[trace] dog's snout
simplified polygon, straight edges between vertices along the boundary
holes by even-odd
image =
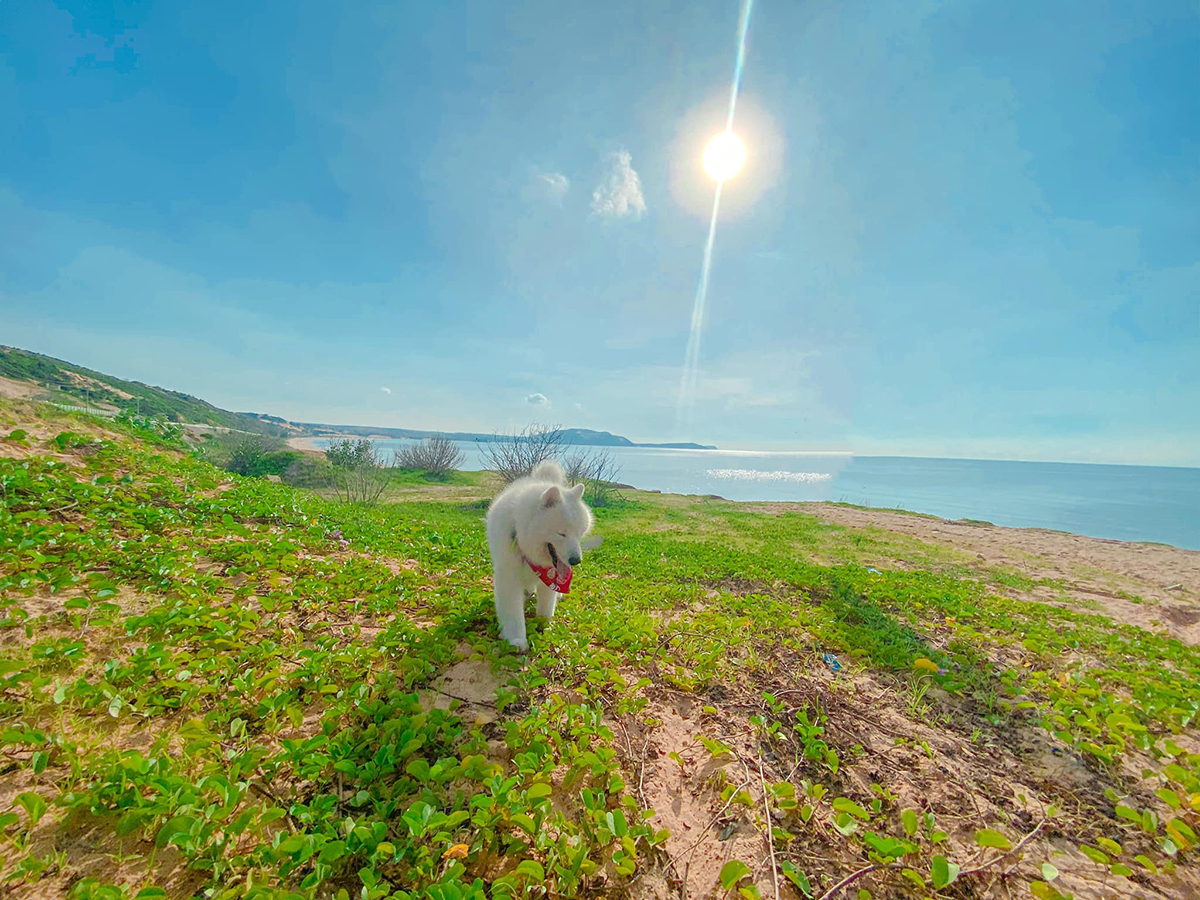
[[[572,566],[578,566],[581,562],[581,557],[576,554],[572,555],[568,558],[568,563]]]

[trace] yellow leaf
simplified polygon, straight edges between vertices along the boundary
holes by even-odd
[[[935,673],[939,671],[938,665],[934,662],[926,658],[921,657],[915,660],[913,663],[913,668],[929,671]]]
[[[459,859],[464,858],[468,855],[469,845],[460,843],[450,847],[443,853],[443,859]]]
[[[949,625],[954,625],[958,623],[955,617],[945,617],[945,623]]]

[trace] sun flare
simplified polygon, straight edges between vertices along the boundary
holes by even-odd
[[[737,175],[742,169],[746,160],[746,149],[741,139],[730,131],[725,131],[712,138],[706,146],[703,155],[703,166],[706,173],[716,182],[725,182]]]

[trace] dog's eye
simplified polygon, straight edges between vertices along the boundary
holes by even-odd
[[[559,533],[558,536],[565,539],[567,537],[565,533]]]

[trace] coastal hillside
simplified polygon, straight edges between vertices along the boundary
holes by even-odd
[[[440,432],[390,427],[343,425],[297,422],[288,422],[284,423],[299,430],[301,434],[314,436],[347,435],[378,438],[423,439],[436,436],[443,436],[455,441],[468,442],[483,442],[496,439],[497,434],[477,432]],[[608,447],[633,447],[675,449],[705,449],[716,450],[716,446],[691,442],[639,443],[620,435],[615,435],[610,432],[579,428],[559,428],[560,444]],[[264,420],[283,422],[285,421],[264,416]]]
[[[274,436],[347,436],[419,439],[442,435],[454,440],[471,442],[495,439],[495,434],[471,432],[450,433],[391,427],[295,422],[276,416],[260,413],[230,412],[187,394],[119,378],[29,351],[0,345],[0,396],[32,397],[105,415],[125,410],[142,416],[159,417],[175,422],[202,425]],[[560,428],[561,444],[612,447],[647,447],[689,449],[717,449],[713,446],[688,442],[666,443],[636,443],[623,436],[590,429]]]
[[[271,422],[252,414],[230,412],[188,394],[122,379],[54,358],[12,347],[0,346],[0,396],[9,395],[32,397],[62,405],[75,406],[101,414],[116,414],[123,410],[142,416],[159,417],[175,422],[203,425],[280,436],[287,431],[282,420]]]
[[[1196,898],[1200,889],[1200,553],[827,504],[747,504],[629,490],[595,513],[602,545],[586,557],[554,620],[531,629],[531,652],[518,655],[497,638],[482,517],[497,485],[482,476],[441,485],[413,473],[387,503],[371,506],[216,469],[151,422],[107,420],[20,398],[0,400],[0,871],[6,897],[141,898],[762,898]]]

